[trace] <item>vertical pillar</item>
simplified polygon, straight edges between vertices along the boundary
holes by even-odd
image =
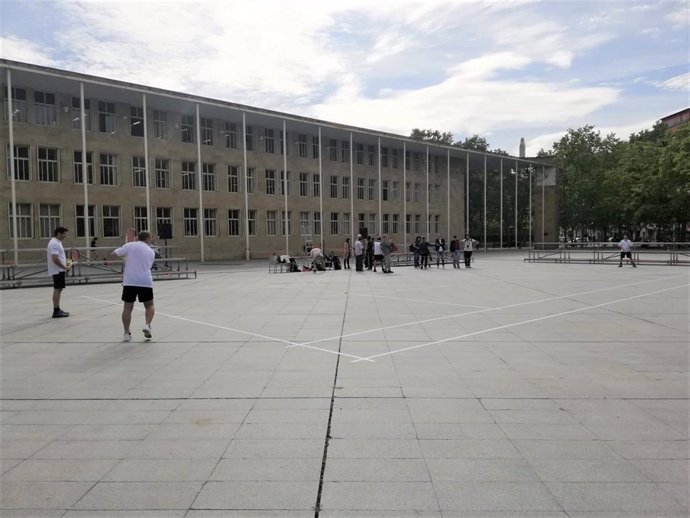
[[[503,157],[500,160],[500,220],[499,224],[500,232],[500,248],[503,249]]]
[[[244,202],[245,224],[245,232],[246,236],[245,243],[245,259],[250,260],[250,241],[249,243],[250,235],[249,231],[248,184],[248,175],[247,170],[248,162],[247,157],[246,134],[246,112],[242,112],[242,133],[243,155],[243,164],[244,176],[243,180]]]
[[[80,121],[81,133],[82,155],[82,175],[83,183],[84,205],[84,215],[85,223],[84,227],[85,231],[85,247],[87,251],[90,246],[90,237],[92,229],[90,228],[88,188],[88,168],[86,142],[86,120],[85,103],[84,86],[83,82],[80,82]],[[90,257],[90,253],[87,253],[87,257]]]
[[[465,177],[466,181],[465,192],[466,196],[465,209],[466,214],[465,215],[465,234],[469,234],[470,231],[469,226],[469,174],[470,176],[469,167],[469,152],[466,152],[466,166]]]
[[[205,262],[204,247],[204,232],[205,234],[203,207],[203,180],[201,156],[201,143],[200,120],[199,104],[195,104],[196,118],[196,130],[197,152],[197,165],[199,204],[199,214],[198,218],[199,224],[200,250],[200,259],[202,263]]]
[[[287,167],[287,157],[288,149],[286,125],[286,121],[283,120],[283,187],[284,198],[285,216],[283,223],[285,239],[285,254],[290,256],[289,247],[289,235],[288,212],[288,183],[287,178],[288,174]]]
[[[528,168],[529,174],[529,193],[528,197],[529,201],[528,212],[529,210],[529,247],[532,248],[532,232],[533,234],[532,209],[533,206],[532,201],[532,178],[533,168],[531,163]]]
[[[515,166],[515,207],[514,220],[515,228],[514,226],[515,238],[515,244],[516,250],[518,247],[518,179],[519,175],[518,162],[516,159]]]
[[[325,251],[324,244],[324,240],[325,218],[323,211],[323,178],[322,155],[321,151],[322,147],[322,128],[320,125],[319,128],[318,134],[319,140],[319,145],[320,149],[318,167],[319,165],[319,172],[320,194],[319,198],[320,214],[320,248]]]
[[[403,214],[404,236],[403,243],[407,245],[407,228],[406,230],[407,222],[407,201],[406,162],[406,143],[407,142],[403,141],[403,151],[402,155],[403,167]]]
[[[378,157],[377,161],[378,165],[378,225],[379,229],[378,235],[381,236],[383,235],[383,229],[382,206],[382,177],[381,154],[381,139],[382,138],[378,137]]]
[[[425,193],[426,201],[426,236],[429,241],[430,237],[430,224],[429,201],[429,147],[427,144],[426,149],[426,189]]]
[[[147,217],[147,228],[153,235],[151,221],[150,192],[150,177],[151,179],[149,162],[148,143],[147,105],[147,101],[146,94],[142,94],[143,110],[144,118],[143,116],[144,132],[144,149],[145,167],[146,183],[145,185]]]
[[[447,196],[447,243],[449,244],[451,240],[450,219],[450,149],[447,149],[447,190],[446,188]]]
[[[13,108],[11,70],[8,67],[7,72],[8,112],[9,136],[10,169],[11,182],[11,198],[13,218],[12,219],[14,259],[14,265],[18,264],[18,243],[17,214],[16,191],[16,180],[14,144],[13,125]]]
[[[354,239],[359,230],[358,227],[355,232],[355,228],[354,203],[354,175],[353,152],[353,134],[354,133],[350,132],[349,137],[350,142],[349,147],[349,151],[350,155],[349,159],[350,167],[350,202],[351,214],[350,212],[351,229],[350,234],[351,240],[350,242],[352,247],[354,244]],[[321,142],[319,142],[320,147],[321,149]]]
[[[545,223],[545,167],[546,166],[542,165],[542,191],[541,214],[541,234],[540,239],[542,243],[545,241],[545,227],[544,229]],[[555,240],[558,241],[558,239]]]
[[[484,162],[483,166],[484,170],[484,197],[483,217],[483,238],[485,251],[487,248],[487,187],[487,156],[485,153],[484,158]]]

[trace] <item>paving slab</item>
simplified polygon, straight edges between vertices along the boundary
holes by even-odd
[[[688,269],[668,267],[612,268],[606,266],[525,264],[521,253],[478,253],[474,267],[469,271],[397,269],[391,276],[345,270],[317,274],[266,274],[265,262],[197,265],[199,278],[157,283],[153,341],[121,342],[119,285],[69,285],[62,297],[69,319],[50,319],[50,288],[0,291],[0,515],[9,517],[62,518],[356,517],[664,518],[688,516],[689,422]],[[139,306],[134,313],[135,330],[143,321]]]

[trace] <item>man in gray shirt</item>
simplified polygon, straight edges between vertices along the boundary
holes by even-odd
[[[390,268],[391,266],[391,255],[393,251],[393,244],[388,235],[384,235],[381,242],[381,250],[383,254],[383,273],[393,273]]]

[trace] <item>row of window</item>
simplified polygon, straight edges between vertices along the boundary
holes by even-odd
[[[265,153],[291,154],[291,145],[296,146],[297,157],[317,159],[321,156],[318,136],[289,132],[284,136],[283,132],[264,127],[262,134],[258,134],[258,128],[247,126],[245,138],[248,151],[258,151],[260,146]],[[201,144],[207,146],[222,145],[229,149],[238,149],[238,123],[201,117],[199,121],[199,138]],[[56,97],[53,93],[33,91],[33,122],[38,125],[57,126],[59,111],[56,106]],[[121,130],[115,102],[97,101],[93,106],[97,108],[96,131],[114,135]],[[64,107],[70,113],[72,129],[81,129],[83,117],[86,130],[92,131],[92,105],[90,99],[84,99],[84,114],[82,118],[80,97],[71,97],[71,109]],[[172,118],[170,112],[155,109],[151,111],[152,119],[150,129],[153,139],[170,139]],[[350,141],[327,138],[324,142],[329,161],[350,163]],[[28,122],[29,117],[27,89],[12,87],[13,121],[18,122]],[[356,143],[353,150],[355,163],[359,165],[378,166],[378,145]],[[196,115],[181,114],[179,120],[179,138],[182,143],[196,143],[197,138]],[[128,115],[122,119],[128,121],[130,135],[134,137],[144,137],[144,112],[142,107],[130,106]],[[400,168],[402,149],[381,147],[380,162],[382,167]],[[426,171],[426,153],[406,151],[406,169],[421,172]],[[442,172],[446,157],[432,154],[429,161],[429,170],[433,173]],[[4,87],[4,98],[7,103],[7,87]]]
[[[60,182],[60,152],[57,148],[37,147],[38,182]],[[292,195],[293,174],[271,169],[265,169],[264,174],[263,193],[271,195]],[[118,156],[110,153],[98,153],[98,183],[102,185],[120,185]],[[19,181],[31,181],[30,146],[16,145],[14,149],[15,155],[15,179]],[[172,189],[171,159],[154,158],[153,174],[155,188]],[[319,174],[299,172],[299,196],[319,198],[321,193],[321,179]],[[180,186],[182,190],[198,190],[197,161],[180,161]],[[350,176],[329,175],[329,198],[350,199]],[[355,195],[358,200],[379,200],[378,180],[358,177]],[[131,185],[135,187],[147,187],[146,163],[143,156],[131,156]],[[216,164],[202,163],[201,177],[202,189],[206,191],[217,191]],[[393,180],[381,180],[381,201],[400,202],[400,182]],[[239,193],[241,184],[238,166],[227,165],[227,192]],[[75,183],[84,183],[84,165],[81,151],[73,151],[73,178]],[[423,199],[421,183],[406,182],[406,201],[417,202]],[[92,185],[95,181],[94,174],[93,152],[86,152],[87,182]],[[256,168],[248,168],[246,182],[248,193],[256,193]],[[441,202],[441,185],[429,184],[429,203]],[[8,178],[11,171],[8,166]]]
[[[52,237],[54,229],[63,223],[61,204],[38,203],[38,219],[34,217],[35,205],[30,203],[17,203],[17,237],[23,239],[35,238],[35,221],[38,225],[38,237],[43,239]],[[123,214],[120,206],[104,205],[99,207],[100,218],[97,217],[97,207],[89,204],[88,211],[89,236],[123,237],[125,230],[122,220]],[[380,227],[377,213],[357,213],[357,228],[367,228],[370,234],[375,235],[379,228],[382,234],[400,234],[400,214],[383,213]],[[227,236],[239,236],[247,232],[246,225],[250,236],[257,236],[257,210],[249,210],[247,221],[242,218],[243,211],[239,209],[227,209]],[[287,212],[278,210],[266,210],[264,218],[266,236],[285,235],[287,224],[287,234],[292,235],[292,211]],[[299,216],[299,232],[301,236],[321,235],[322,229],[321,211],[300,211]],[[351,216],[349,212],[329,212],[330,235],[340,235],[349,236],[351,232]],[[194,237],[199,235],[199,208],[183,208],[182,221],[182,236]],[[219,210],[215,208],[203,208],[202,228],[204,236],[213,237],[218,235],[218,224]],[[134,206],[133,211],[134,228],[138,232],[148,228],[148,215],[146,206]],[[75,237],[86,237],[86,224],[84,205],[76,205],[74,233]],[[156,229],[160,224],[170,224],[175,236],[173,212],[172,207],[157,207],[155,214]],[[405,221],[407,233],[422,234],[422,214],[408,214]],[[440,224],[440,215],[429,215],[429,228],[438,234]],[[8,205],[9,238],[14,238],[12,204]]]

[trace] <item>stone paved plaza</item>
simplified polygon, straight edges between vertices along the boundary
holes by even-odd
[[[525,253],[479,253],[472,270],[397,268],[393,275],[349,270],[322,273],[267,274],[264,262],[248,265],[201,265],[198,279],[157,283],[153,341],[143,342],[143,311],[134,312],[133,343],[121,343],[119,285],[67,286],[62,306],[73,315],[68,319],[51,319],[51,287],[2,291],[0,517],[110,517],[178,518],[265,517],[309,518],[364,517],[574,517],[688,517],[688,269],[680,267],[624,267],[522,263]]]

